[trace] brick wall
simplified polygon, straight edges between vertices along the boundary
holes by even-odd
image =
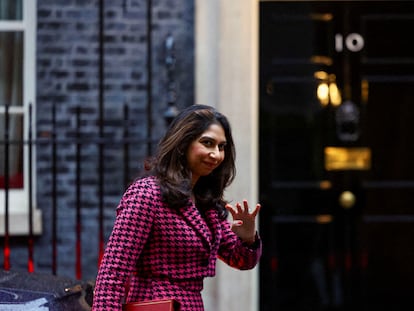
[[[117,0],[105,1],[103,25],[104,33],[103,67],[104,79],[100,85],[99,0],[69,0],[63,1],[37,0],[38,5],[37,54],[37,96],[36,117],[37,135],[46,141],[54,135],[63,142],[57,144],[56,152],[57,160],[57,247],[57,275],[75,277],[77,202],[81,205],[82,279],[94,279],[97,267],[99,243],[98,225],[99,207],[99,178],[103,178],[104,231],[105,240],[109,234],[113,224],[115,208],[125,188],[123,169],[125,161],[121,139],[126,128],[130,134],[130,138],[137,140],[130,147],[128,180],[133,179],[142,167],[142,159],[152,151],[145,140],[149,135],[155,142],[163,133],[166,125],[163,115],[167,107],[168,91],[165,41],[169,33],[174,38],[176,62],[173,73],[174,87],[177,95],[176,104],[178,108],[193,104],[194,75],[193,68],[194,3],[190,0],[152,0],[151,71],[152,98],[148,97],[148,71],[147,0]],[[52,146],[44,143],[37,151],[37,203],[43,214],[43,234],[35,240],[35,271],[51,273],[52,261]],[[12,269],[26,269],[27,258],[25,244],[13,239],[11,255]],[[77,135],[91,142],[81,146],[81,168],[76,167],[76,144],[70,143]],[[99,146],[91,141],[98,138],[111,142],[110,147],[103,152],[104,168],[99,166]],[[55,133],[52,124],[52,106],[56,109]],[[123,112],[125,104],[128,108],[128,121],[124,120]],[[80,131],[76,133],[76,127],[80,119]],[[78,121],[76,113],[79,108],[81,113]],[[80,198],[75,195],[80,188]],[[99,122],[100,114],[104,119]]]

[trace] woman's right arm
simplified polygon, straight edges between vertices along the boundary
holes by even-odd
[[[146,195],[142,188],[136,185],[132,185],[124,194],[117,209],[117,216],[100,265],[95,286],[92,311],[122,311],[122,302],[125,297],[125,287],[131,274],[134,270],[139,256],[150,233],[153,217],[153,208],[154,200]]]

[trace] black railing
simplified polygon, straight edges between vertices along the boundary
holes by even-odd
[[[33,222],[33,211],[35,206],[33,189],[37,181],[33,179],[36,161],[33,157],[35,148],[44,148],[51,151],[48,157],[50,161],[50,171],[36,174],[37,178],[45,178],[44,174],[49,174],[51,187],[50,194],[51,209],[44,210],[43,212],[50,212],[51,223],[45,224],[45,230],[51,233],[51,273],[57,274],[58,259],[58,242],[61,234],[72,234],[67,232],[58,232],[58,218],[59,214],[58,205],[59,197],[58,188],[59,172],[58,153],[60,146],[73,146],[73,154],[65,154],[66,158],[73,159],[75,168],[72,178],[75,180],[73,193],[75,205],[75,226],[72,233],[75,237],[75,266],[77,280],[82,278],[82,217],[83,203],[81,198],[83,185],[82,174],[82,167],[84,156],[98,157],[96,184],[87,186],[97,187],[97,227],[98,244],[95,250],[98,254],[98,264],[102,255],[104,247],[104,186],[103,182],[107,173],[105,165],[104,156],[108,148],[118,147],[114,157],[121,160],[116,162],[121,166],[122,180],[118,188],[124,190],[137,170],[130,168],[131,146],[145,146],[139,155],[140,159],[134,154],[134,163],[142,163],[149,153],[144,149],[157,143],[154,139],[142,138],[138,139],[130,137],[131,126],[129,106],[125,104],[122,108],[123,119],[115,121],[123,126],[116,130],[121,133],[120,138],[104,137],[104,124],[103,119],[93,123],[98,124],[100,128],[97,135],[87,135],[82,132],[82,114],[81,107],[76,107],[74,116],[66,116],[74,119],[74,129],[63,129],[67,134],[68,130],[74,134],[59,138],[61,129],[57,129],[57,119],[56,106],[52,106],[52,110],[50,124],[51,130],[48,135],[39,135],[34,139],[32,113],[32,105],[29,105],[28,115],[29,123],[25,139],[21,140],[10,137],[10,114],[7,105],[4,111],[4,137],[0,138],[0,146],[4,146],[4,186],[0,191],[4,192],[4,202],[0,202],[4,208],[4,230],[3,237],[4,241],[3,250],[4,257],[3,266],[4,270],[9,270],[11,265],[10,260],[11,247],[10,216],[10,175],[9,171],[10,161],[10,146],[18,145],[27,147],[28,167],[27,181],[23,182],[28,194],[28,224],[27,241],[28,257],[27,268],[28,272],[33,272],[35,265],[34,251],[35,237]],[[94,154],[88,154],[91,145],[96,147]]]
[[[97,257],[98,264],[103,254],[105,238],[105,217],[104,198],[107,185],[103,182],[111,176],[107,169],[106,152],[115,145],[119,147],[116,151],[122,170],[123,179],[119,183],[119,189],[125,189],[135,171],[130,166],[131,161],[142,164],[144,159],[152,154],[153,148],[158,140],[157,136],[159,131],[153,127],[154,111],[152,97],[153,63],[152,52],[152,34],[153,22],[152,1],[147,2],[146,26],[147,30],[147,73],[145,106],[141,112],[134,111],[143,121],[138,131],[145,133],[145,137],[131,138],[131,129],[137,130],[137,126],[130,126],[130,109],[126,103],[123,107],[123,120],[104,120],[105,105],[104,101],[105,85],[104,81],[105,73],[105,0],[99,0],[99,37],[98,62],[99,66],[97,110],[96,115],[97,120],[93,121],[95,134],[87,135],[83,132],[82,107],[76,107],[70,113],[64,112],[66,120],[74,120],[73,128],[62,128],[58,121],[62,117],[63,111],[57,115],[56,108],[58,104],[53,104],[51,108],[50,129],[45,132],[33,133],[33,124],[40,121],[32,119],[32,104],[29,105],[29,125],[23,139],[12,139],[9,132],[10,122],[9,105],[4,105],[4,137],[0,137],[0,147],[4,146],[4,185],[0,189],[4,194],[4,228],[3,239],[4,269],[9,271],[10,267],[11,238],[10,231],[10,146],[18,145],[27,150],[28,169],[24,186],[28,191],[28,227],[27,238],[28,258],[27,271],[34,272],[36,260],[34,250],[37,239],[34,233],[33,212],[36,203],[33,198],[39,195],[39,191],[33,194],[34,186],[46,174],[50,174],[50,200],[45,204],[51,208],[42,208],[42,212],[47,214],[47,219],[51,221],[45,225],[45,230],[49,235],[51,246],[51,271],[55,276],[58,270],[59,242],[60,235],[58,223],[59,215],[58,205],[61,199],[58,188],[59,183],[61,159],[59,157],[62,147],[71,146],[73,154],[66,154],[74,163],[74,187],[73,191],[75,210],[75,225],[73,231],[75,238],[75,245],[74,249],[76,278],[82,279],[82,213],[85,208],[81,198],[83,185],[82,180],[82,167],[84,156],[92,156],[88,147],[92,145],[96,147],[93,155],[96,159],[96,181],[93,186],[96,187],[97,235]],[[175,76],[175,37],[170,33],[165,40],[165,63],[167,75],[167,83],[166,92],[168,96],[167,109],[162,116],[168,125],[178,112],[176,105],[177,94]],[[37,147],[51,152],[46,157],[51,170],[39,173],[33,154]],[[118,134],[117,138],[109,137],[105,133],[107,121],[123,124],[115,129]],[[137,151],[137,145],[143,150]]]

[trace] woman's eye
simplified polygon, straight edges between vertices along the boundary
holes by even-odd
[[[225,148],[226,144],[224,143],[217,144],[215,141],[209,140],[203,140],[199,142],[205,146],[205,147],[212,148],[218,148],[218,150],[223,151]]]
[[[210,141],[202,141],[202,145],[203,144],[208,147],[212,146],[212,142]]]

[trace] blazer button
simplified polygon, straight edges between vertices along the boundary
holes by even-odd
[[[201,266],[207,267],[209,264],[209,259],[207,258],[205,259],[203,259],[201,264],[203,265]]]

